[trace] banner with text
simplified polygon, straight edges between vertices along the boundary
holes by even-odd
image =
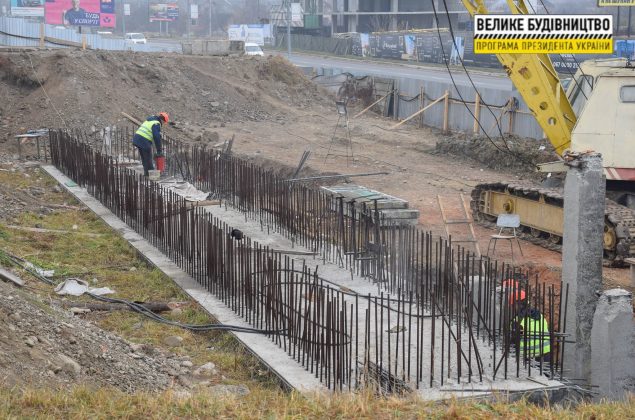
[[[243,41],[246,43],[255,43],[261,46],[265,44],[265,39],[271,37],[271,24],[231,24],[228,28],[228,39],[231,41]]]
[[[153,4],[149,4],[149,18],[150,22],[158,21],[162,21],[173,22],[177,20],[179,16],[179,8],[177,3],[155,3]]]
[[[11,8],[11,15],[13,16],[36,17],[40,17],[44,16],[44,0],[11,0],[10,4]]]
[[[115,0],[45,0],[45,22],[49,24],[58,24],[80,26],[115,27],[116,22],[115,13]]]
[[[613,54],[613,21],[611,15],[475,15],[474,20],[474,51],[478,54],[521,54],[528,53],[551,54]]]
[[[635,6],[635,0],[598,0],[598,7],[607,7],[612,6],[610,7],[621,6]]]

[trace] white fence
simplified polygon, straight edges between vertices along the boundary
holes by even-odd
[[[140,52],[182,52],[181,43],[153,42],[146,44],[134,44],[121,39],[114,38],[93,34],[81,34],[72,29],[67,29],[52,25],[42,24],[21,18],[9,17],[0,17],[0,45],[15,47],[39,47],[43,43],[46,48],[68,48],[67,43],[71,42],[90,49],[135,51]]]

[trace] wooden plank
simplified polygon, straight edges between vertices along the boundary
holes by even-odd
[[[399,86],[397,82],[395,82],[395,86],[393,92],[393,118],[397,120],[398,120],[399,116],[399,111],[398,113],[400,99]]]
[[[394,91],[391,90],[379,99],[378,100],[374,102],[366,108],[354,116],[353,117],[352,119],[354,119],[362,115],[372,108],[372,107],[376,105],[383,100]]]
[[[216,205],[221,205],[221,200],[203,200],[201,201],[195,201],[189,202],[187,203],[189,207],[200,207]]]
[[[475,102],[474,122],[473,127],[473,134],[478,135],[480,130],[480,120],[481,102],[481,98],[479,93],[478,92],[476,93]]]
[[[138,125],[141,125],[142,123],[141,121],[126,113],[125,112],[121,112],[122,115],[129,120],[134,123]]]
[[[473,226],[473,218],[472,218],[470,210],[465,199],[465,195],[461,193],[460,195],[464,210],[467,218],[469,218],[469,227],[472,238],[474,238],[475,242],[475,248],[478,259],[482,256],[479,245],[477,240],[475,234]]]
[[[422,109],[413,114],[404,120],[395,125],[389,128],[392,130],[400,126],[414,118],[418,115],[422,113],[426,110],[432,106],[445,99],[445,98],[446,97],[442,96],[437,99]]]
[[[56,38],[45,36],[44,35],[44,40],[47,42],[53,43],[53,44],[69,46],[73,47],[82,48],[83,44],[79,42],[75,42]]]
[[[420,88],[419,100],[420,106],[420,110],[424,108],[425,106],[425,94],[424,87],[423,84]],[[419,128],[423,128],[424,122],[424,114],[422,111],[419,116]]]
[[[443,131],[447,133],[449,128],[449,90],[446,90],[443,98],[445,99],[444,102],[444,108],[443,127]]]

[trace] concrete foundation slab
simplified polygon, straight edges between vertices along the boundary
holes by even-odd
[[[425,314],[417,315],[410,326],[395,319],[396,313],[411,314],[418,309],[401,307],[396,303],[381,302],[386,317],[377,318],[377,297],[383,295],[388,298],[380,283],[373,283],[340,265],[313,255],[312,250],[298,245],[271,226],[267,226],[230,207],[214,205],[203,208],[231,228],[240,229],[246,237],[272,249],[310,267],[317,267],[317,274],[333,288],[349,294],[358,314],[370,313],[374,321],[367,324],[363,316],[354,322],[355,332],[350,335],[358,343],[364,343],[368,337],[374,345],[369,346],[368,360],[384,359],[382,371],[400,380],[411,370],[402,360],[417,360],[422,357],[421,368],[425,373],[434,372],[431,381],[402,380],[407,387],[424,399],[441,399],[453,397],[485,397],[498,392],[520,394],[561,389],[563,385],[538,374],[536,367],[529,373],[523,368],[516,378],[515,359],[509,355],[510,368],[505,379],[506,365],[493,377],[491,373],[500,360],[502,351],[493,347],[484,339],[470,340],[470,336],[448,320]],[[116,229],[138,249],[159,266],[221,322],[245,326],[243,321],[150,245],[79,187],[67,187],[71,192]],[[325,389],[314,376],[307,372],[284,352],[264,337],[235,334],[243,343],[291,386],[304,391]],[[475,373],[470,373],[466,367],[459,373],[461,347],[472,359],[476,343],[485,372],[481,381]],[[53,168],[45,169],[63,184],[67,178]],[[434,354],[447,354],[445,358],[430,358]],[[421,340],[415,338],[415,331],[423,332]],[[357,361],[364,358],[360,353]]]

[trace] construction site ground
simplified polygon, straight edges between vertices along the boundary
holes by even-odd
[[[472,140],[485,145],[473,148],[476,156],[468,157],[464,147],[454,146],[465,141],[465,135],[445,134],[435,129],[408,124],[391,131],[395,122],[370,111],[358,118],[350,118],[353,159],[347,158],[346,128],[341,125],[333,137],[338,119],[333,97],[317,87],[281,57],[273,56],[263,58],[199,57],[159,54],[65,51],[6,53],[0,54],[0,94],[10,100],[0,103],[0,147],[5,156],[16,152],[15,134],[42,127],[78,127],[97,129],[114,124],[124,125],[128,123],[120,113],[125,112],[141,118],[159,110],[167,110],[177,125],[165,131],[175,137],[210,146],[234,137],[233,151],[258,163],[292,173],[305,150],[313,152],[302,175],[385,172],[389,175],[351,179],[356,183],[408,200],[411,206],[420,210],[420,225],[438,234],[446,234],[436,195],[442,195],[449,213],[460,213],[459,193],[468,196],[475,185],[482,182],[537,181],[536,174],[517,156],[504,154],[489,145],[489,139],[482,137]],[[514,255],[514,262],[537,269],[544,279],[560,280],[561,254],[521,240],[524,256]],[[546,152],[538,152],[545,142],[514,138],[507,141],[507,147],[533,159],[547,160]],[[605,288],[622,287],[632,290],[628,269],[605,268]],[[492,230],[475,225],[475,231],[482,253],[486,252]],[[511,261],[510,244],[503,242],[497,245],[495,258]],[[365,104],[352,104],[349,115],[355,115]],[[467,231],[459,229],[455,237]]]
[[[182,302],[166,316],[184,322],[200,323],[213,321],[163,276],[140,261],[124,240],[71,198],[33,163],[19,159],[16,135],[31,129],[60,127],[96,130],[112,125],[128,125],[121,112],[143,118],[159,111],[167,111],[176,125],[165,130],[175,137],[210,147],[234,137],[233,152],[278,171],[291,174],[306,149],[313,153],[301,175],[385,172],[390,174],[352,179],[356,183],[408,200],[412,208],[420,209],[420,225],[442,236],[445,231],[436,196],[441,195],[450,214],[459,214],[461,192],[468,198],[472,188],[477,183],[536,178],[522,165],[485,165],[479,160],[438,151],[437,142],[463,138],[458,134],[446,135],[435,129],[405,125],[390,131],[395,122],[371,112],[350,121],[353,157],[347,160],[345,128],[341,126],[333,139],[337,116],[333,97],[312,84],[301,72],[279,57],[258,58],[192,57],[178,55],[71,51],[0,52],[0,98],[0,141],[0,249],[14,253],[63,277],[81,277],[96,286],[106,285],[118,291],[117,297],[155,301]],[[281,405],[278,395],[263,397],[262,390],[279,388],[274,379],[226,333],[195,334],[143,320],[139,315],[123,311],[95,312],[73,316],[61,308],[65,299],[54,294],[50,287],[17,270],[27,281],[27,287],[18,290],[0,283],[0,377],[5,385],[89,386],[72,394],[82,402],[105,397],[94,388],[107,383],[125,392],[133,390],[172,391],[151,414],[192,415],[202,407],[220,413],[225,400],[182,407],[179,402],[195,389],[246,400],[236,406],[235,416],[254,415],[244,404],[255,403],[259,413],[333,415],[348,402],[336,400],[330,406],[314,402],[310,410],[288,401]],[[560,281],[561,254],[521,240],[524,256],[514,255],[515,262],[534,269],[545,280]],[[52,407],[57,405],[54,395],[27,393],[0,399],[0,412],[15,414],[18,407]],[[628,269],[604,268],[604,288],[623,287],[632,291]],[[493,231],[476,225],[475,234],[484,253]],[[74,364],[60,356],[70,345],[82,349]],[[508,243],[498,243],[496,259],[511,260]],[[378,414],[361,400],[364,410],[346,405],[347,413]],[[535,143],[514,139],[512,146],[532,152]],[[92,413],[73,401],[65,406],[78,415]],[[120,400],[134,416],[136,404],[120,396]],[[488,406],[482,415],[507,415]],[[364,107],[360,103],[349,111],[352,116]],[[171,400],[178,411],[164,411]],[[215,368],[195,371],[211,361]],[[422,409],[411,405],[398,410]],[[40,323],[58,327],[42,329]],[[123,358],[125,367],[113,362]],[[102,414],[119,405],[110,405]]]

